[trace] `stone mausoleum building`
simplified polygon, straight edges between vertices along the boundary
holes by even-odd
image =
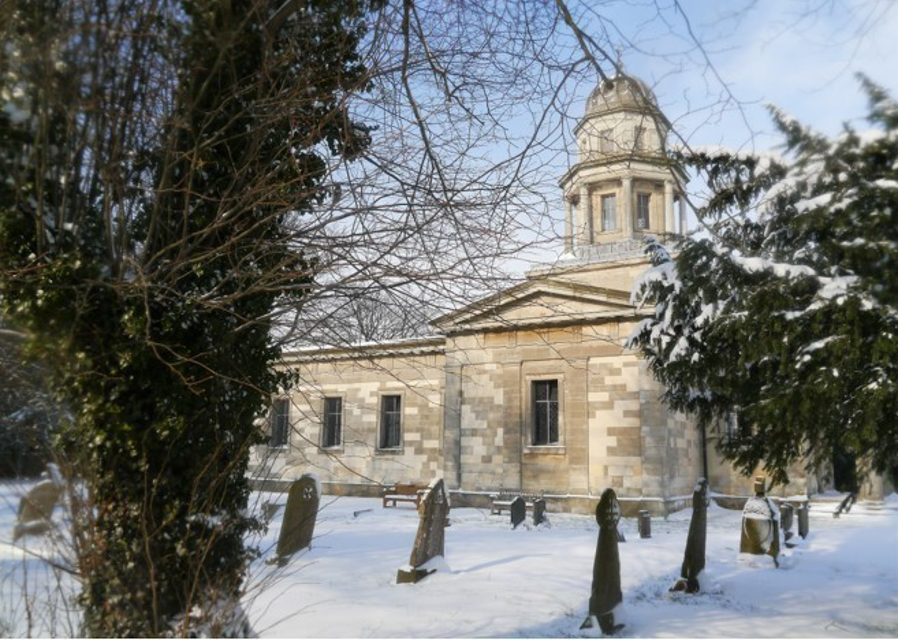
[[[499,490],[544,494],[551,510],[592,512],[604,488],[614,487],[626,512],[645,508],[661,514],[688,505],[697,477],[708,475],[712,492],[736,496],[752,495],[751,479],[736,474],[716,453],[714,439],[726,436],[726,428],[703,437],[692,418],[668,410],[660,400],[661,389],[642,359],[623,345],[643,313],[629,304],[633,281],[650,265],[643,253],[642,236],[686,231],[685,175],[668,160],[665,148],[669,126],[648,87],[633,76],[619,75],[592,91],[577,130],[577,161],[561,179],[565,220],[565,252],[554,265],[529,272],[525,282],[433,321],[437,336],[348,349],[307,349],[287,355],[283,366],[299,369],[302,385],[273,402],[271,445],[257,450],[252,472],[262,480],[291,480],[311,470],[322,478],[325,493],[379,495],[384,483],[425,483],[442,476],[455,504],[485,505]],[[790,485],[773,491],[783,496],[818,491],[818,478],[796,468]]]

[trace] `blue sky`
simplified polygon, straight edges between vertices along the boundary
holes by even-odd
[[[775,144],[765,103],[773,103],[824,133],[837,133],[846,119],[857,119],[865,114],[866,102],[854,74],[861,71],[898,96],[898,3],[890,0],[846,0],[842,2],[794,0],[683,1],[682,8],[720,78],[707,67],[700,52],[693,50],[683,36],[685,25],[673,2],[621,3],[607,7],[610,16],[620,10],[620,17],[634,44],[641,49],[624,53],[627,67],[655,87],[661,106],[683,135],[696,144],[720,144],[728,147],[765,149]],[[730,109],[721,114],[713,107],[723,92],[722,80],[742,103],[742,110]],[[649,20],[656,4],[665,9],[664,19]],[[696,107],[711,107],[697,112]]]

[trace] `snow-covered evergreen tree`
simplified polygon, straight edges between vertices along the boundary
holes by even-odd
[[[747,473],[762,462],[778,482],[786,480],[788,466],[806,455],[812,464],[830,461],[835,447],[869,459],[878,470],[892,469],[898,460],[898,104],[880,88],[862,77],[861,82],[870,99],[872,130],[858,131],[848,125],[834,140],[816,133],[774,109],[774,120],[786,139],[783,157],[700,151],[682,159],[708,176],[712,196],[698,214],[708,233],[681,239],[675,258],[656,242],[648,248],[654,264],[635,285],[633,298],[641,304],[654,304],[654,314],[634,330],[630,340],[648,359],[655,376],[666,385],[665,399],[673,408],[694,412],[708,429],[735,409],[745,429],[723,442],[723,452]]]

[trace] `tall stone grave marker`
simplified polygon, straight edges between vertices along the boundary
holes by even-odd
[[[538,526],[541,524],[549,522],[546,516],[546,504],[544,499],[540,498],[534,500],[533,507],[532,521],[534,526]]]
[[[302,549],[309,547],[312,539],[320,500],[317,478],[310,474],[305,474],[298,480],[293,482],[289,490],[287,502],[277,547],[277,554],[282,560]]]
[[[681,572],[681,577],[670,591],[684,591],[691,594],[700,591],[699,577],[705,566],[706,533],[707,529],[707,508],[708,504],[707,491],[707,480],[700,477],[694,489],[692,500],[693,511],[687,538],[687,542]]]
[[[616,606],[622,602],[617,527],[620,517],[620,509],[615,492],[611,489],[605,489],[596,508],[596,519],[600,527],[593,569],[593,576],[588,616],[580,628],[594,628],[597,624],[604,635],[613,634],[623,628],[624,624],[615,624],[613,611]]]
[[[436,569],[424,567],[432,558],[444,556],[445,525],[447,521],[450,507],[443,480],[441,479],[432,484],[419,506],[419,525],[408,566],[399,569],[397,575],[397,584],[406,583],[415,583],[436,571]]]
[[[766,496],[764,477],[757,477],[755,483],[755,496],[748,499],[743,509],[742,528],[740,547],[740,552],[755,555],[770,555],[775,565],[779,567],[779,525],[776,508]]]
[[[515,529],[526,519],[526,504],[524,500],[521,496],[517,496],[511,503],[510,508],[510,513],[512,528]]]

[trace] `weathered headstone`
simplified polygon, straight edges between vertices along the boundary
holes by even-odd
[[[622,600],[619,553],[618,548],[617,527],[620,517],[620,509],[615,492],[611,489],[605,489],[596,508],[596,519],[600,527],[593,569],[593,576],[588,616],[580,628],[594,628],[597,624],[604,634],[613,634],[623,628],[624,624],[615,624],[613,610]]]
[[[779,566],[779,525],[776,508],[766,496],[765,484],[763,478],[757,478],[755,485],[756,495],[747,500],[743,510],[740,552],[755,555],[770,555],[774,562],[775,566]]]
[[[534,526],[539,526],[540,524],[547,523],[548,519],[546,515],[546,504],[544,499],[540,498],[534,500],[533,506],[532,521]]]
[[[521,496],[517,496],[511,503],[510,508],[510,513],[512,528],[515,529],[526,519],[526,504],[524,500]]]
[[[794,537],[793,526],[793,509],[792,504],[784,503],[779,506],[780,510],[780,525],[784,538],[785,543],[787,547],[795,547],[795,542],[790,540]]]
[[[705,566],[705,558],[708,502],[707,493],[707,482],[706,478],[700,478],[695,486],[692,499],[693,511],[689,529],[683,563],[681,569],[681,577],[670,591],[684,591],[691,594],[700,591],[699,577]]]
[[[263,518],[267,523],[273,518],[283,505],[276,503],[268,502],[264,502],[261,507],[262,511]]]
[[[51,529],[50,521],[52,514],[62,495],[66,483],[57,465],[49,463],[46,470],[41,475],[42,480],[35,485],[21,498],[17,515],[17,520],[13,533],[13,541],[17,540],[23,535],[42,535]]]
[[[797,508],[796,512],[798,524],[798,534],[802,539],[806,538],[809,532],[809,508],[806,502]]]
[[[651,513],[647,510],[639,510],[638,527],[640,538],[645,539],[651,538]]]
[[[397,583],[416,583],[437,570],[423,566],[436,557],[444,556],[445,525],[447,521],[450,507],[443,480],[439,480],[432,484],[419,506],[419,525],[410,558],[408,567],[400,568],[397,574]]]
[[[313,536],[315,523],[318,511],[320,498],[317,478],[309,473],[292,483],[288,493],[288,497],[277,547],[277,555],[283,559],[302,549],[309,547]]]

